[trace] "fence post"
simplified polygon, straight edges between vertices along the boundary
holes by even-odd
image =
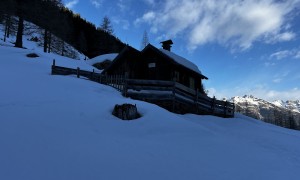
[[[92,76],[91,78],[94,82],[94,77],[95,71],[93,68]]]
[[[197,87],[196,92],[196,97],[195,101],[196,111],[197,115],[199,113],[198,106],[198,102],[197,104],[198,100],[199,96],[198,98],[199,94],[199,91]]]
[[[224,103],[224,117],[226,117],[227,107],[227,99]]]
[[[213,115],[214,115],[215,105],[215,101],[216,99],[214,95],[211,106],[212,114]]]
[[[80,72],[79,74],[80,69],[81,68],[77,67],[77,78],[80,78]]]
[[[55,62],[56,64],[55,59],[53,59],[53,65],[52,63],[51,73],[52,75],[55,74],[54,72],[55,66]]]
[[[128,86],[127,82],[128,84],[127,80],[127,78],[128,80],[127,75],[125,75],[124,78],[123,93],[126,98],[127,96],[127,84]]]
[[[176,83],[174,78],[173,80],[173,84],[172,97],[172,102],[173,100],[172,105],[172,111],[175,112],[175,103],[176,99],[175,101],[176,96],[175,98],[175,93]]]
[[[121,83],[121,75],[118,75],[117,84],[118,87],[117,87],[120,92],[121,92],[121,85],[120,87]]]

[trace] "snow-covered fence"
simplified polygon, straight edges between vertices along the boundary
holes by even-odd
[[[78,66],[77,69],[69,68],[58,66],[56,66],[55,61],[54,59],[53,62],[51,74],[54,75],[75,75],[78,77],[76,78],[85,77],[91,80],[96,81],[100,81],[102,76],[100,73],[96,73],[95,71],[90,72],[92,71],[81,70]]]
[[[101,73],[96,73],[94,70],[92,71],[81,70],[78,66],[76,69],[57,66],[55,60],[53,60],[52,69],[52,75],[75,75],[78,77],[76,78],[84,77],[90,80],[103,84],[111,86],[122,92],[124,91],[126,83],[125,82],[125,76],[117,75],[110,76],[99,74]]]
[[[77,78],[84,77],[90,80],[113,87],[121,92],[122,92],[123,96],[145,101],[151,102],[163,107],[173,112],[180,113],[210,114],[225,117],[234,117],[234,103],[229,102],[225,101],[216,100],[215,98],[211,98],[201,93],[197,90],[192,89],[174,81],[150,80],[132,79],[128,79],[124,76],[120,75],[103,75],[99,73],[82,70],[78,69],[80,68],[75,69],[57,66],[54,59],[52,67],[52,75],[77,75]]]

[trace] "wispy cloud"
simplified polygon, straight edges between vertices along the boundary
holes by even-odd
[[[95,8],[100,8],[103,3],[103,0],[90,0],[91,4],[94,5]]]
[[[282,71],[279,73],[274,75],[274,79],[271,81],[274,83],[280,83],[284,81],[284,79],[285,81],[287,77],[291,77],[289,76],[291,73],[291,71],[289,70],[284,70],[286,71]]]
[[[115,24],[122,27],[122,29],[127,30],[128,30],[130,26],[130,22],[127,20],[122,19],[117,17],[114,17],[112,20],[114,24]]]
[[[141,17],[136,19],[135,24],[148,23],[151,27],[151,32],[165,34],[169,37],[184,36],[188,40],[189,48],[194,49],[204,44],[214,42],[221,44],[228,47],[237,47],[242,50],[250,48],[255,41],[274,42],[288,41],[293,39],[295,35],[286,25],[289,20],[287,16],[297,7],[299,7],[299,0],[288,0],[284,1],[270,0],[239,0],[235,1],[227,0],[214,0],[206,1],[184,0],[173,0],[162,3],[161,8],[155,7],[147,12]]]
[[[79,3],[79,0],[73,0],[71,1],[66,2],[65,7],[69,8],[70,9],[75,8],[73,7]]]
[[[296,52],[295,57],[296,59],[300,59],[300,50]]]
[[[118,0],[117,5],[122,13],[123,12],[124,12],[128,10],[129,8],[128,4],[126,4],[131,2],[127,0],[128,1],[122,0]]]
[[[274,58],[278,60],[289,57],[293,54],[293,51],[289,50],[281,50],[283,51],[279,51],[272,54],[270,56],[271,59]]]
[[[281,78],[277,78],[272,80],[274,81],[272,82],[276,83],[280,83],[283,79]]]
[[[285,32],[283,33],[277,33],[279,34],[275,33],[274,35],[270,35],[267,39],[266,42],[269,43],[275,43],[279,42],[290,41],[296,38],[296,34],[293,32]]]
[[[151,6],[155,5],[155,0],[144,0],[145,3],[149,5],[153,5]]]
[[[280,60],[286,58],[300,59],[300,50],[295,48],[294,49],[286,50],[278,51],[274,53],[273,52],[270,56],[270,59],[274,59],[274,58],[278,60]]]

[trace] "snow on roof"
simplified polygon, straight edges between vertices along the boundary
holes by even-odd
[[[192,70],[197,73],[202,75],[201,71],[198,68],[195,64],[188,60],[174,53],[167,50],[161,48],[160,50],[159,48],[160,51],[172,59],[179,64],[180,64],[189,69]]]
[[[98,63],[100,63],[106,60],[110,60],[111,61],[115,59],[117,57],[118,53],[113,53],[109,54],[105,54],[98,56],[86,61],[88,64],[92,65]]]

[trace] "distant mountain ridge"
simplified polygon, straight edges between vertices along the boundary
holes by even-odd
[[[292,101],[287,101],[277,100],[273,102],[269,102],[265,100],[255,97],[251,95],[246,95],[242,97],[236,96],[229,100],[235,103],[235,111],[253,118],[261,120],[265,122],[292,129],[296,129],[300,130],[300,100]]]
[[[278,100],[274,100],[276,101],[271,102],[275,105],[279,107],[282,107],[293,111],[296,112],[300,113],[300,100],[296,100],[294,101],[290,100],[286,101]]]

